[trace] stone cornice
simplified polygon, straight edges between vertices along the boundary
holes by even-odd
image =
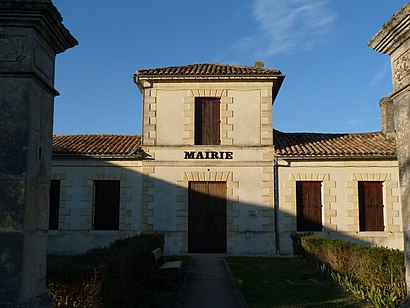
[[[380,31],[368,42],[368,46],[373,49],[381,53],[390,55],[400,46],[407,40],[410,38],[410,3],[407,3],[384,24]]]
[[[162,82],[224,82],[231,81],[240,82],[259,81],[264,82],[268,81],[273,82],[272,91],[272,105],[275,100],[278,93],[285,77],[286,76],[281,74],[275,75],[259,75],[255,76],[251,75],[232,75],[222,76],[218,75],[204,76],[144,76],[140,77],[136,74],[134,74],[133,77],[134,82],[138,87],[142,94],[145,88],[151,88],[154,83]]]
[[[7,0],[0,0],[0,26],[16,26],[31,27],[37,29],[55,51],[56,53],[60,53],[78,44],[78,41],[74,38],[66,27],[62,23],[62,17],[54,5],[48,0],[33,1],[27,0],[23,1]]]

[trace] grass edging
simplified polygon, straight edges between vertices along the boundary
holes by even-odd
[[[285,257],[236,257],[230,256],[225,259],[248,305],[253,308],[262,307],[332,307],[364,307],[366,306],[362,300],[346,292],[340,287],[332,281],[328,274],[321,271],[313,266],[303,258]]]

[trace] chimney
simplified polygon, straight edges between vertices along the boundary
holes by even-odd
[[[263,69],[264,67],[264,62],[262,61],[256,61],[254,65],[254,68],[257,69]]]
[[[392,99],[388,97],[383,97],[385,98],[380,99],[379,103],[381,116],[381,130],[384,135],[388,138],[393,138],[396,136],[395,129],[395,121],[394,108],[393,101]]]

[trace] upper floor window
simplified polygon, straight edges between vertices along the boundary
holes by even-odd
[[[52,230],[56,230],[58,229],[59,221],[59,217],[60,195],[60,180],[51,180],[50,187],[49,195],[50,195],[49,217],[49,229]]]
[[[220,98],[199,98],[199,97],[195,99],[195,145],[220,145]]]
[[[94,230],[118,230],[119,228],[120,198],[120,181],[116,180],[95,180],[94,183]]]
[[[296,181],[296,197],[297,213],[296,217],[297,221],[297,231],[322,231],[322,213],[321,182],[317,181]]]
[[[373,181],[358,181],[359,199],[359,217],[360,231],[384,231],[383,199],[383,182]]]

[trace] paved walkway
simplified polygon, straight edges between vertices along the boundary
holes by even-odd
[[[246,307],[229,271],[222,256],[194,256],[188,270],[187,276],[183,286],[181,298],[178,307],[182,308],[213,307],[217,307],[230,308],[228,307],[242,308]]]

